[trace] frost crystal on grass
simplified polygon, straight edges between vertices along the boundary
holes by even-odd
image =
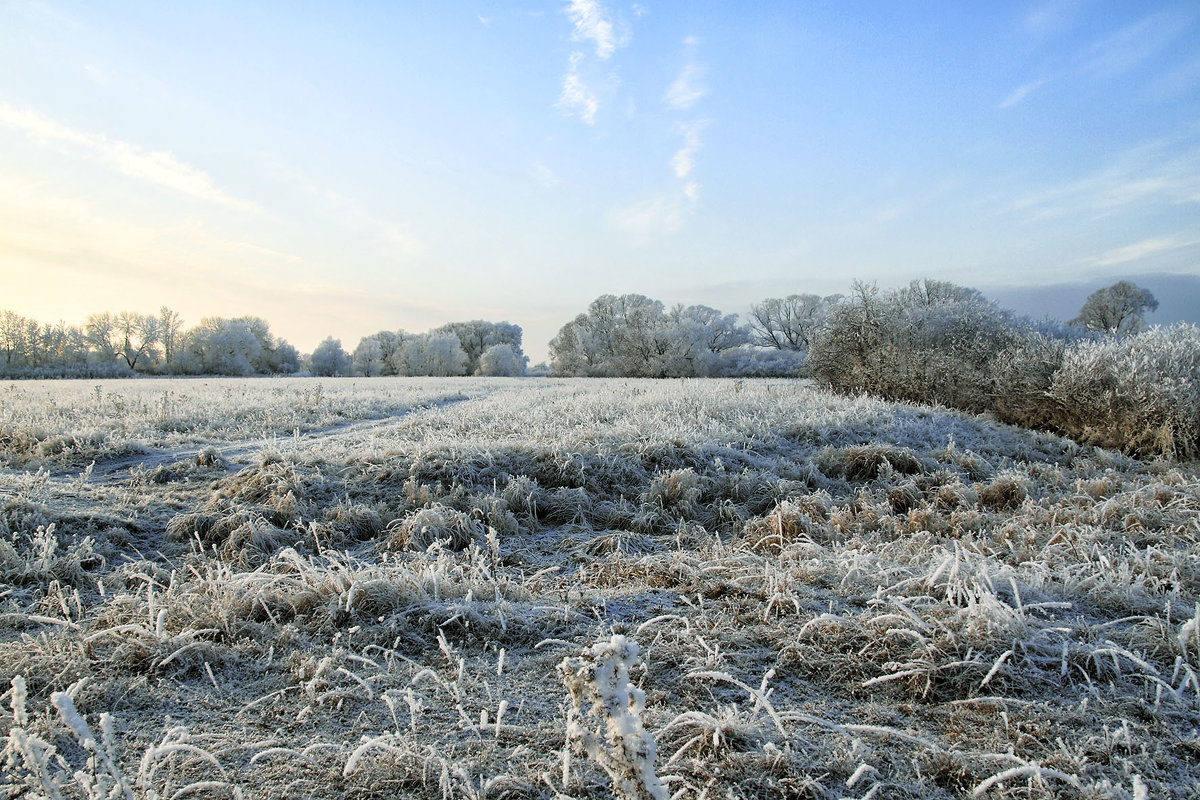
[[[637,664],[639,646],[622,635],[614,635],[606,642],[599,642],[579,656],[565,659],[559,664],[559,671],[572,697],[572,707],[568,713],[567,736],[574,752],[585,754],[599,764],[611,777],[615,795],[626,800],[667,800],[666,788],[655,772],[656,748],[653,736],[645,730],[641,716],[645,708],[645,693],[630,682],[628,671]],[[584,717],[590,717],[602,724],[603,731],[594,731],[585,724]]]

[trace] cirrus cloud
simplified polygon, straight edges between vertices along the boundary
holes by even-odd
[[[216,187],[206,173],[181,161],[169,152],[152,151],[102,135],[78,130],[61,124],[30,109],[20,109],[0,101],[0,124],[23,132],[31,139],[38,143],[80,153],[89,158],[97,159],[124,175],[169,189],[185,195],[236,210],[254,212],[259,210],[256,204],[232,196]]]

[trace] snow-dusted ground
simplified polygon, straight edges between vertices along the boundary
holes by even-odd
[[[941,410],[834,396],[793,381],[267,379],[17,383],[0,386],[0,727],[0,796],[136,796],[357,797],[931,797],[1200,797],[1200,482],[1195,465],[1149,463]]]

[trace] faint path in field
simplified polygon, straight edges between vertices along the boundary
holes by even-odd
[[[414,416],[436,411],[472,399],[463,394],[407,409],[384,417],[362,420],[353,420],[292,435],[272,435],[237,441],[214,440],[193,442],[177,448],[154,449],[96,459],[86,480],[87,484],[114,484],[126,481],[135,470],[150,472],[159,467],[167,468],[182,461],[193,461],[201,451],[214,451],[222,462],[237,464],[249,464],[253,456],[265,451],[300,451],[320,442],[367,434],[378,429],[382,429]],[[73,466],[67,469],[57,468],[47,470],[49,480],[58,483],[79,481],[86,470]],[[0,473],[12,476],[28,474],[28,470],[0,469]]]

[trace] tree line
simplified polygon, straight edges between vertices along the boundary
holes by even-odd
[[[1145,314],[1159,305],[1151,293],[1125,280],[1092,293],[1072,321],[1032,320],[1002,308],[976,290],[943,281],[921,280],[882,293],[874,284],[855,282],[847,295],[796,294],[755,303],[742,324],[738,316],[700,305],[668,307],[641,294],[602,295],[560,329],[550,344],[549,375],[630,377],[809,376],[831,389],[991,414],[1004,422],[1058,431],[1082,441],[1116,447],[1138,454],[1165,454],[1188,458],[1200,457],[1200,329],[1191,324],[1145,330]],[[10,311],[0,312],[0,375],[37,377],[117,377],[135,374],[293,374],[377,376],[525,375],[528,363],[518,324],[478,320],[450,323],[421,334],[387,330],[363,337],[351,353],[330,336],[304,357],[257,317],[207,318],[186,331],[178,314],[164,306],[156,316],[128,312],[91,314],[83,327],[43,324]]]
[[[164,306],[156,315],[126,311],[90,314],[83,327],[42,323],[7,310],[0,313],[0,373],[12,376],[121,376],[133,373],[242,375],[311,373],[315,375],[398,376],[523,375],[528,365],[518,324],[477,320],[450,323],[421,334],[397,330],[367,335],[348,354],[334,337],[323,340],[310,355],[302,355],[286,341],[272,335],[268,323],[260,317],[208,317],[185,331],[180,314]],[[641,294],[602,295],[558,332],[550,344],[550,374],[562,376],[702,377],[713,376],[793,376],[810,374],[809,353],[822,328],[831,318],[841,318],[855,301],[843,295],[796,294],[755,303],[743,325],[738,316],[701,305],[667,307]],[[1134,334],[1144,323],[1144,312],[1158,307],[1151,293],[1124,280],[1090,295],[1071,330],[1103,331],[1116,335]],[[906,304],[943,305],[952,300],[960,317],[975,317],[990,304],[976,291],[934,281],[918,281],[894,293],[887,303],[897,315]],[[1003,327],[1022,327],[1010,313]],[[857,301],[861,306],[863,286],[856,284]],[[871,347],[860,335],[859,350]]]
[[[235,318],[207,317],[194,327],[185,330],[180,314],[164,306],[157,315],[126,311],[90,314],[82,327],[62,323],[44,324],[11,311],[0,312],[0,371],[10,376],[119,377],[140,373],[155,374],[203,374],[244,375],[299,372],[302,357],[289,343],[272,335],[266,320],[251,316]]]
[[[522,328],[507,322],[493,323],[480,320],[450,323],[420,335],[399,331],[383,331],[363,338],[351,355],[346,353],[337,339],[328,338],[307,355],[302,355],[286,341],[273,335],[266,320],[251,316],[235,318],[208,317],[186,330],[178,313],[164,306],[156,315],[126,311],[89,314],[84,325],[45,324],[11,311],[0,312],[0,375],[11,377],[123,377],[138,374],[163,375],[220,375],[241,376],[274,374],[446,376],[467,375],[523,375],[528,361],[522,350]]]

